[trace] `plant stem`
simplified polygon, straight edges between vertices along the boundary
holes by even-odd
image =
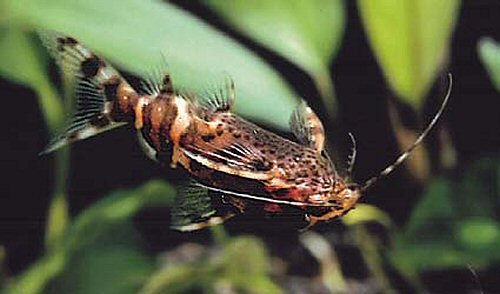
[[[301,242],[317,260],[321,267],[321,278],[325,286],[333,293],[343,293],[347,292],[347,282],[342,272],[342,268],[335,250],[326,240],[324,237],[319,234],[312,231],[308,231],[300,236],[300,240]]]
[[[229,241],[229,237],[226,231],[225,230],[223,225],[217,225],[210,227],[210,228],[213,238],[216,244],[220,246],[224,246]]]
[[[387,277],[383,267],[383,262],[382,257],[379,250],[378,250],[376,242],[373,237],[369,234],[363,225],[353,226],[353,233],[360,251],[367,266],[369,270],[376,280],[379,283],[383,293],[395,293],[394,289],[391,286],[389,278]]]
[[[66,199],[66,188],[67,176],[69,165],[69,149],[65,148],[55,154],[55,165],[54,186],[53,195],[49,207],[47,219],[45,238],[45,243],[46,249],[52,248],[63,235],[68,225],[68,207]],[[62,124],[64,115],[64,108],[59,96],[51,84],[48,80],[40,81],[40,85],[37,89],[39,100],[39,104],[45,119],[47,127],[51,136],[53,137]]]

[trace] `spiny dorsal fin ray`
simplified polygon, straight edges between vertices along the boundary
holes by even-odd
[[[205,91],[205,92],[200,99],[200,103],[207,108],[213,111],[218,112],[226,112],[231,110],[234,104],[235,100],[235,87],[233,79],[228,78],[225,83],[223,87],[214,87]]]
[[[307,102],[303,101],[296,107],[290,118],[289,124],[292,131],[295,136],[300,143],[306,146],[308,146],[320,152],[324,149],[325,135],[323,126],[320,120],[317,116],[312,110],[306,103]]]
[[[153,67],[153,69],[143,74],[144,78],[140,81],[140,92],[153,96],[159,95],[160,93],[167,94],[173,94],[174,90],[170,75],[168,71],[168,67],[165,59],[162,54],[162,62],[158,65]]]
[[[73,142],[81,140],[111,129],[124,125],[125,122],[114,121],[109,114],[113,101],[117,99],[117,91],[119,86],[124,86],[132,92],[134,91],[116,70],[75,39],[52,31],[39,31],[40,37],[43,43],[48,49],[50,53],[65,74],[71,74],[75,79],[76,110],[73,118],[69,120],[69,123],[62,134],[54,139],[40,154],[48,153]]]
[[[235,210],[231,207],[222,205],[222,200],[223,194],[211,191],[193,180],[191,180],[189,184],[180,190],[177,196],[172,210],[171,221],[171,228],[182,231],[189,231],[198,230],[207,227],[223,223],[226,220],[236,214]]]
[[[206,141],[203,146],[190,145],[185,147],[188,152],[186,154],[196,161],[198,161],[200,155],[203,162],[208,160],[214,163],[214,167],[223,164],[220,166],[232,166],[238,170],[262,172],[267,170],[271,167],[266,162],[263,157],[259,155],[256,151],[250,149],[243,145],[236,143],[232,144],[232,145],[220,148]]]

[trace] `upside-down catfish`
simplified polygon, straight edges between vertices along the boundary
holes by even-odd
[[[85,47],[75,39],[52,32],[41,32],[41,38],[60,66],[69,69],[75,74],[77,82],[76,90],[77,102],[76,112],[67,129],[47,146],[43,153],[51,152],[65,145],[126,124],[134,124],[139,140],[148,157],[156,161],[169,163],[171,167],[182,166],[196,182],[185,192],[200,198],[219,197],[240,212],[244,211],[249,201],[263,202],[265,212],[276,213],[285,205],[302,209],[309,226],[344,215],[355,206],[361,194],[379,178],[388,175],[394,168],[402,163],[411,152],[423,139],[437,121],[444,109],[450,93],[451,83],[443,103],[433,119],[412,146],[379,174],[360,185],[351,182],[350,178],[339,174],[325,151],[325,134],[321,121],[306,103],[301,103],[291,115],[290,127],[297,140],[296,142],[281,137],[241,118],[230,111],[236,97],[234,85],[230,80],[223,89],[210,94],[198,95],[174,90],[169,73],[159,78],[146,80],[141,87],[134,88],[108,63]],[[206,212],[174,225],[181,230],[193,230],[220,223],[235,213],[217,215],[209,208]],[[355,155],[355,147],[348,170],[350,174]]]

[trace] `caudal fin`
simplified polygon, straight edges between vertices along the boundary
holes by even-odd
[[[74,76],[76,81],[75,95],[76,99],[76,109],[73,116],[62,133],[51,141],[40,154],[49,153],[66,145],[123,125],[131,121],[125,112],[128,105],[120,108],[120,97],[124,96],[127,101],[131,98],[139,96],[136,92],[112,66],[96,55],[73,38],[49,31],[44,31],[39,33],[42,41],[63,71]]]

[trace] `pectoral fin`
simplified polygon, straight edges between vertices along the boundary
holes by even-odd
[[[300,143],[304,145],[308,146],[320,152],[324,149],[325,137],[325,133],[323,125],[318,117],[308,105],[304,102],[300,103],[292,113],[289,124],[292,131],[295,136]]]

